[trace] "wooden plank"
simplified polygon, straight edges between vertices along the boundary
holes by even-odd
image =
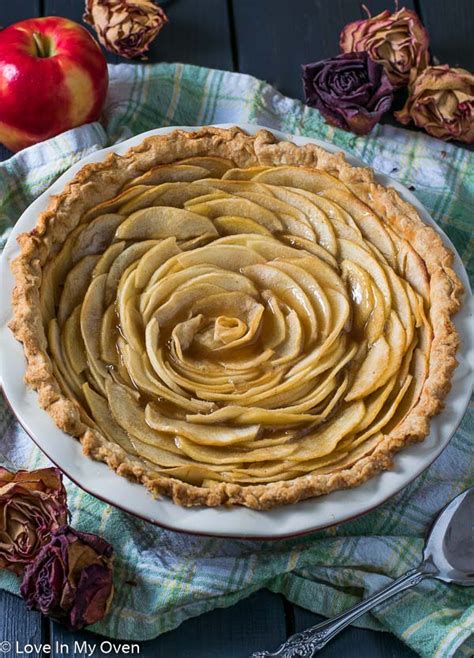
[[[217,609],[195,618],[185,621],[180,627],[153,640],[140,643],[140,658],[242,658],[248,656],[254,651],[281,643],[285,637],[285,621],[282,596],[263,590],[229,608]],[[66,644],[74,658],[86,658],[86,654],[78,650],[82,641],[97,645],[89,658],[98,658],[103,655],[99,644],[106,639],[86,631],[79,633],[72,633],[57,624],[52,624],[51,639],[54,648],[56,642]],[[62,658],[60,653],[53,651],[52,658]],[[66,650],[61,654],[66,655]]]
[[[2,145],[0,143],[0,162],[9,158],[14,154],[11,152]]]
[[[430,36],[431,54],[442,64],[447,63],[452,66],[459,66],[474,72],[474,55],[473,40],[474,18],[474,3],[470,0],[450,0],[448,5],[442,0],[419,0],[421,16]]]
[[[23,0],[19,1],[11,0],[0,0],[0,27],[4,28],[14,23],[28,18],[37,17],[40,15],[40,0]]]
[[[365,15],[358,0],[312,0],[300,0],[296,3],[285,0],[234,0],[233,7],[236,35],[236,45],[239,70],[265,80],[277,87],[281,92],[292,97],[303,98],[303,91],[301,79],[301,65],[339,54],[339,35],[343,27],[349,22],[359,19]],[[366,3],[373,15],[388,7],[385,0],[373,0]],[[413,6],[413,1],[402,3],[408,7]]]
[[[197,3],[193,0],[181,0],[177,2],[162,2],[163,7],[167,13],[169,21],[151,45],[148,57],[148,62],[176,61],[217,68],[232,69],[232,60],[227,3],[222,0],[201,0]],[[86,26],[94,36],[94,31],[82,21],[84,3],[77,0],[44,0],[45,15],[59,15],[67,17]],[[103,50],[110,63],[130,62],[130,61]],[[132,60],[136,63],[142,60]]]
[[[0,591],[0,648],[1,654],[7,658],[14,658],[17,654],[18,656],[16,642],[18,642],[18,648],[22,650],[25,644],[39,644],[45,641],[42,631],[42,622],[40,613],[27,611],[24,601],[18,597],[4,591]]]
[[[352,658],[416,658],[418,655],[392,634],[353,627],[349,627],[338,635],[317,654],[323,658],[339,658],[346,656]],[[297,633],[325,620],[322,616],[313,613],[298,606],[294,606],[295,629]]]
[[[165,26],[151,46],[150,51],[150,62],[161,62],[159,61],[190,63],[196,65],[229,70],[233,70],[231,40],[227,2],[223,0],[179,0],[179,2],[165,2],[161,3],[169,18],[169,23]]]

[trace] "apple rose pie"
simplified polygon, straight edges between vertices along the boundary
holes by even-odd
[[[25,348],[28,384],[39,392],[39,401],[62,430],[79,438],[86,454],[184,506],[234,504],[264,509],[352,486],[391,466],[393,454],[410,442],[422,440],[428,434],[429,418],[440,411],[454,369],[458,337],[450,317],[459,307],[462,287],[452,268],[452,255],[438,236],[394,190],[377,185],[370,169],[350,166],[342,156],[313,145],[298,147],[262,130],[252,137],[237,128],[225,130],[208,127],[193,133],[181,132],[148,138],[123,156],[111,155],[105,161],[85,166],[39,218],[36,228],[20,237],[21,254],[12,265],[16,281],[12,329]]]

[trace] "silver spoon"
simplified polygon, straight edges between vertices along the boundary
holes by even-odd
[[[345,627],[380,603],[395,595],[417,584],[425,578],[434,578],[445,582],[474,587],[474,486],[454,498],[440,513],[433,524],[424,549],[422,562],[418,567],[408,572],[383,589],[336,617],[293,635],[274,652],[264,651],[253,653],[251,658],[310,658]]]

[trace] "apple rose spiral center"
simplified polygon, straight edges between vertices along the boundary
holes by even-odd
[[[248,234],[237,234],[223,237],[216,236],[208,245],[185,251],[180,250],[173,236],[165,239],[132,264],[122,276],[117,292],[118,317],[119,323],[117,341],[119,356],[135,386],[150,397],[144,413],[149,426],[162,431],[174,425],[171,417],[165,419],[156,398],[167,400],[166,414],[189,423],[187,432],[192,432],[193,423],[212,425],[215,437],[220,430],[223,441],[236,442],[260,435],[265,428],[316,423],[325,418],[345,390],[339,372],[355,352],[346,330],[350,308],[344,283],[322,259],[282,243],[277,238]],[[310,375],[325,355],[332,355],[323,370],[330,380],[320,377],[320,387]],[[329,405],[320,414],[312,415],[313,407],[328,398],[329,390],[333,394]],[[151,214],[139,211],[133,219],[137,223]],[[146,282],[142,275],[145,270],[153,273]],[[229,425],[219,426],[218,419],[224,417]],[[276,386],[282,388],[280,397],[274,395]],[[187,222],[203,221],[187,215]],[[346,361],[339,359],[347,347]],[[107,312],[113,315],[113,304]]]

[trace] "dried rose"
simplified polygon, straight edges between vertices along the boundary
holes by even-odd
[[[415,12],[403,8],[393,13],[387,10],[376,16],[350,23],[343,30],[340,36],[340,46],[343,52],[367,52],[372,60],[380,63],[384,66],[392,84],[398,87],[408,84],[411,70],[415,69],[418,73],[429,64],[429,55],[428,51],[429,43],[428,33]]]
[[[309,106],[318,109],[330,124],[362,135],[368,133],[390,107],[393,100],[393,88],[382,65],[373,62],[366,53],[348,53],[303,66],[303,78],[306,101]]]
[[[83,18],[88,23],[96,30],[99,41],[108,50],[126,58],[133,58],[139,56],[146,60],[144,53],[148,50],[149,45],[168,21],[166,14],[153,0],[86,0],[86,11]]]
[[[27,564],[33,560],[42,548],[51,538],[51,533],[67,522],[66,492],[63,485],[60,471],[55,468],[47,468],[30,472],[26,471],[11,472],[0,467],[0,568],[5,568],[17,574],[21,574]]]
[[[416,126],[423,128],[430,134],[440,139],[447,140],[453,139],[470,144],[474,142],[474,75],[468,71],[460,68],[451,68],[447,65],[427,67],[411,84],[409,96],[405,105],[395,116],[401,123],[406,124],[412,120]]]
[[[34,561],[26,569],[21,586],[21,593],[30,609],[39,611],[44,614],[63,623],[72,630],[77,630],[94,623],[103,618],[107,612],[113,595],[112,564],[113,548],[109,543],[96,535],[75,530],[68,526],[64,526],[53,533],[50,543],[44,546]]]

